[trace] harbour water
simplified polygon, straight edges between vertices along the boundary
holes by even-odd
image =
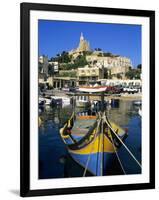
[[[64,124],[71,115],[73,110],[72,105],[69,105],[64,107],[46,107],[39,115],[42,121],[42,124],[39,128],[39,179],[57,178],[72,177],[82,177],[84,169],[72,160],[68,153],[65,145],[60,137],[59,130]],[[128,129],[128,136],[124,142],[134,155],[141,164],[141,118],[138,113],[139,107],[134,105],[132,101],[119,100],[119,104],[112,106],[107,106],[106,111],[108,118],[125,129]],[[137,174],[141,173],[141,169],[127,152],[123,146],[117,152],[123,167],[126,174]],[[118,159],[116,159],[115,164],[114,162],[109,170],[109,175],[116,175],[123,174],[123,169],[122,171]],[[74,110],[77,112],[83,112],[86,110],[82,109]],[[86,176],[90,176],[91,174],[86,173]]]

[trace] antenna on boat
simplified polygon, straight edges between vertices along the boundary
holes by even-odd
[[[104,112],[104,92],[105,91],[101,92],[101,111]]]
[[[72,97],[73,110],[74,114],[75,112],[75,106],[76,96],[74,94]]]

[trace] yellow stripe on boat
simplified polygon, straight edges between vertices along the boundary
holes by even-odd
[[[107,132],[108,137],[104,134],[101,133],[96,136],[96,129],[94,129],[94,132],[90,136],[85,142],[87,145],[80,149],[72,150],[69,149],[69,151],[77,154],[87,154],[101,152],[105,152],[114,153],[117,149],[112,143],[110,140],[112,139],[112,134],[110,128],[107,128],[103,130],[105,133]],[[60,129],[60,133],[63,139],[66,139],[70,137],[69,134],[66,133],[67,129],[67,128],[71,126],[71,122],[73,119],[74,115],[72,115],[70,119],[68,121],[64,126],[64,127]],[[111,122],[109,122],[112,129],[120,136],[122,136],[125,132],[121,127],[110,121]],[[97,117],[95,116],[78,116],[79,119],[94,119]],[[72,132],[70,132],[73,138],[74,134],[73,132]],[[80,134],[82,135],[82,129]],[[94,140],[93,138],[94,136]]]
[[[108,152],[112,153],[116,151],[115,150],[112,143],[110,141],[105,135],[101,134],[99,134],[91,143],[85,146],[85,147],[78,150],[73,151],[69,150],[71,152],[78,154],[87,154],[101,152]]]
[[[38,125],[41,126],[42,122],[41,118],[39,116],[38,118]]]
[[[63,128],[60,129],[60,133],[62,138],[65,139],[69,138],[69,137],[68,133],[67,135],[64,134],[67,128],[68,128],[67,123],[66,123]]]

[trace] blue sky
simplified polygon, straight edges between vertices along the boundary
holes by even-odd
[[[39,20],[38,28],[39,40],[39,55],[46,55],[50,58],[55,56],[63,51],[69,51],[77,47],[79,43],[79,38],[82,31],[85,39],[90,42],[91,49],[97,48],[101,48],[104,52],[109,52],[123,56],[129,57],[132,61],[134,67],[141,63],[141,25],[135,25],[113,24],[94,23],[86,22],[69,22],[63,21],[43,20]]]

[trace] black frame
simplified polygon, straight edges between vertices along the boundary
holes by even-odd
[[[21,150],[20,159],[20,195],[23,197],[31,196],[50,195],[68,194],[83,193],[90,193],[112,191],[134,190],[145,189],[151,189],[155,188],[155,11],[143,10],[120,9],[112,8],[90,7],[63,5],[36,4],[32,3],[21,3],[20,7],[21,11],[21,84],[21,90],[20,88],[21,96],[21,111],[20,115],[21,121],[21,126],[20,133],[21,131],[20,152]],[[102,186],[83,187],[73,188],[51,189],[34,190],[30,190],[30,172],[29,168],[30,164],[30,136],[29,132],[30,126],[30,104],[29,100],[30,96],[30,78],[29,74],[30,70],[29,62],[30,58],[29,54],[30,50],[30,37],[29,33],[30,29],[30,11],[33,10],[52,11],[86,13],[119,15],[130,16],[134,16],[149,17],[150,21],[150,76],[150,118],[149,116],[150,123],[150,162],[150,183],[130,184]]]

